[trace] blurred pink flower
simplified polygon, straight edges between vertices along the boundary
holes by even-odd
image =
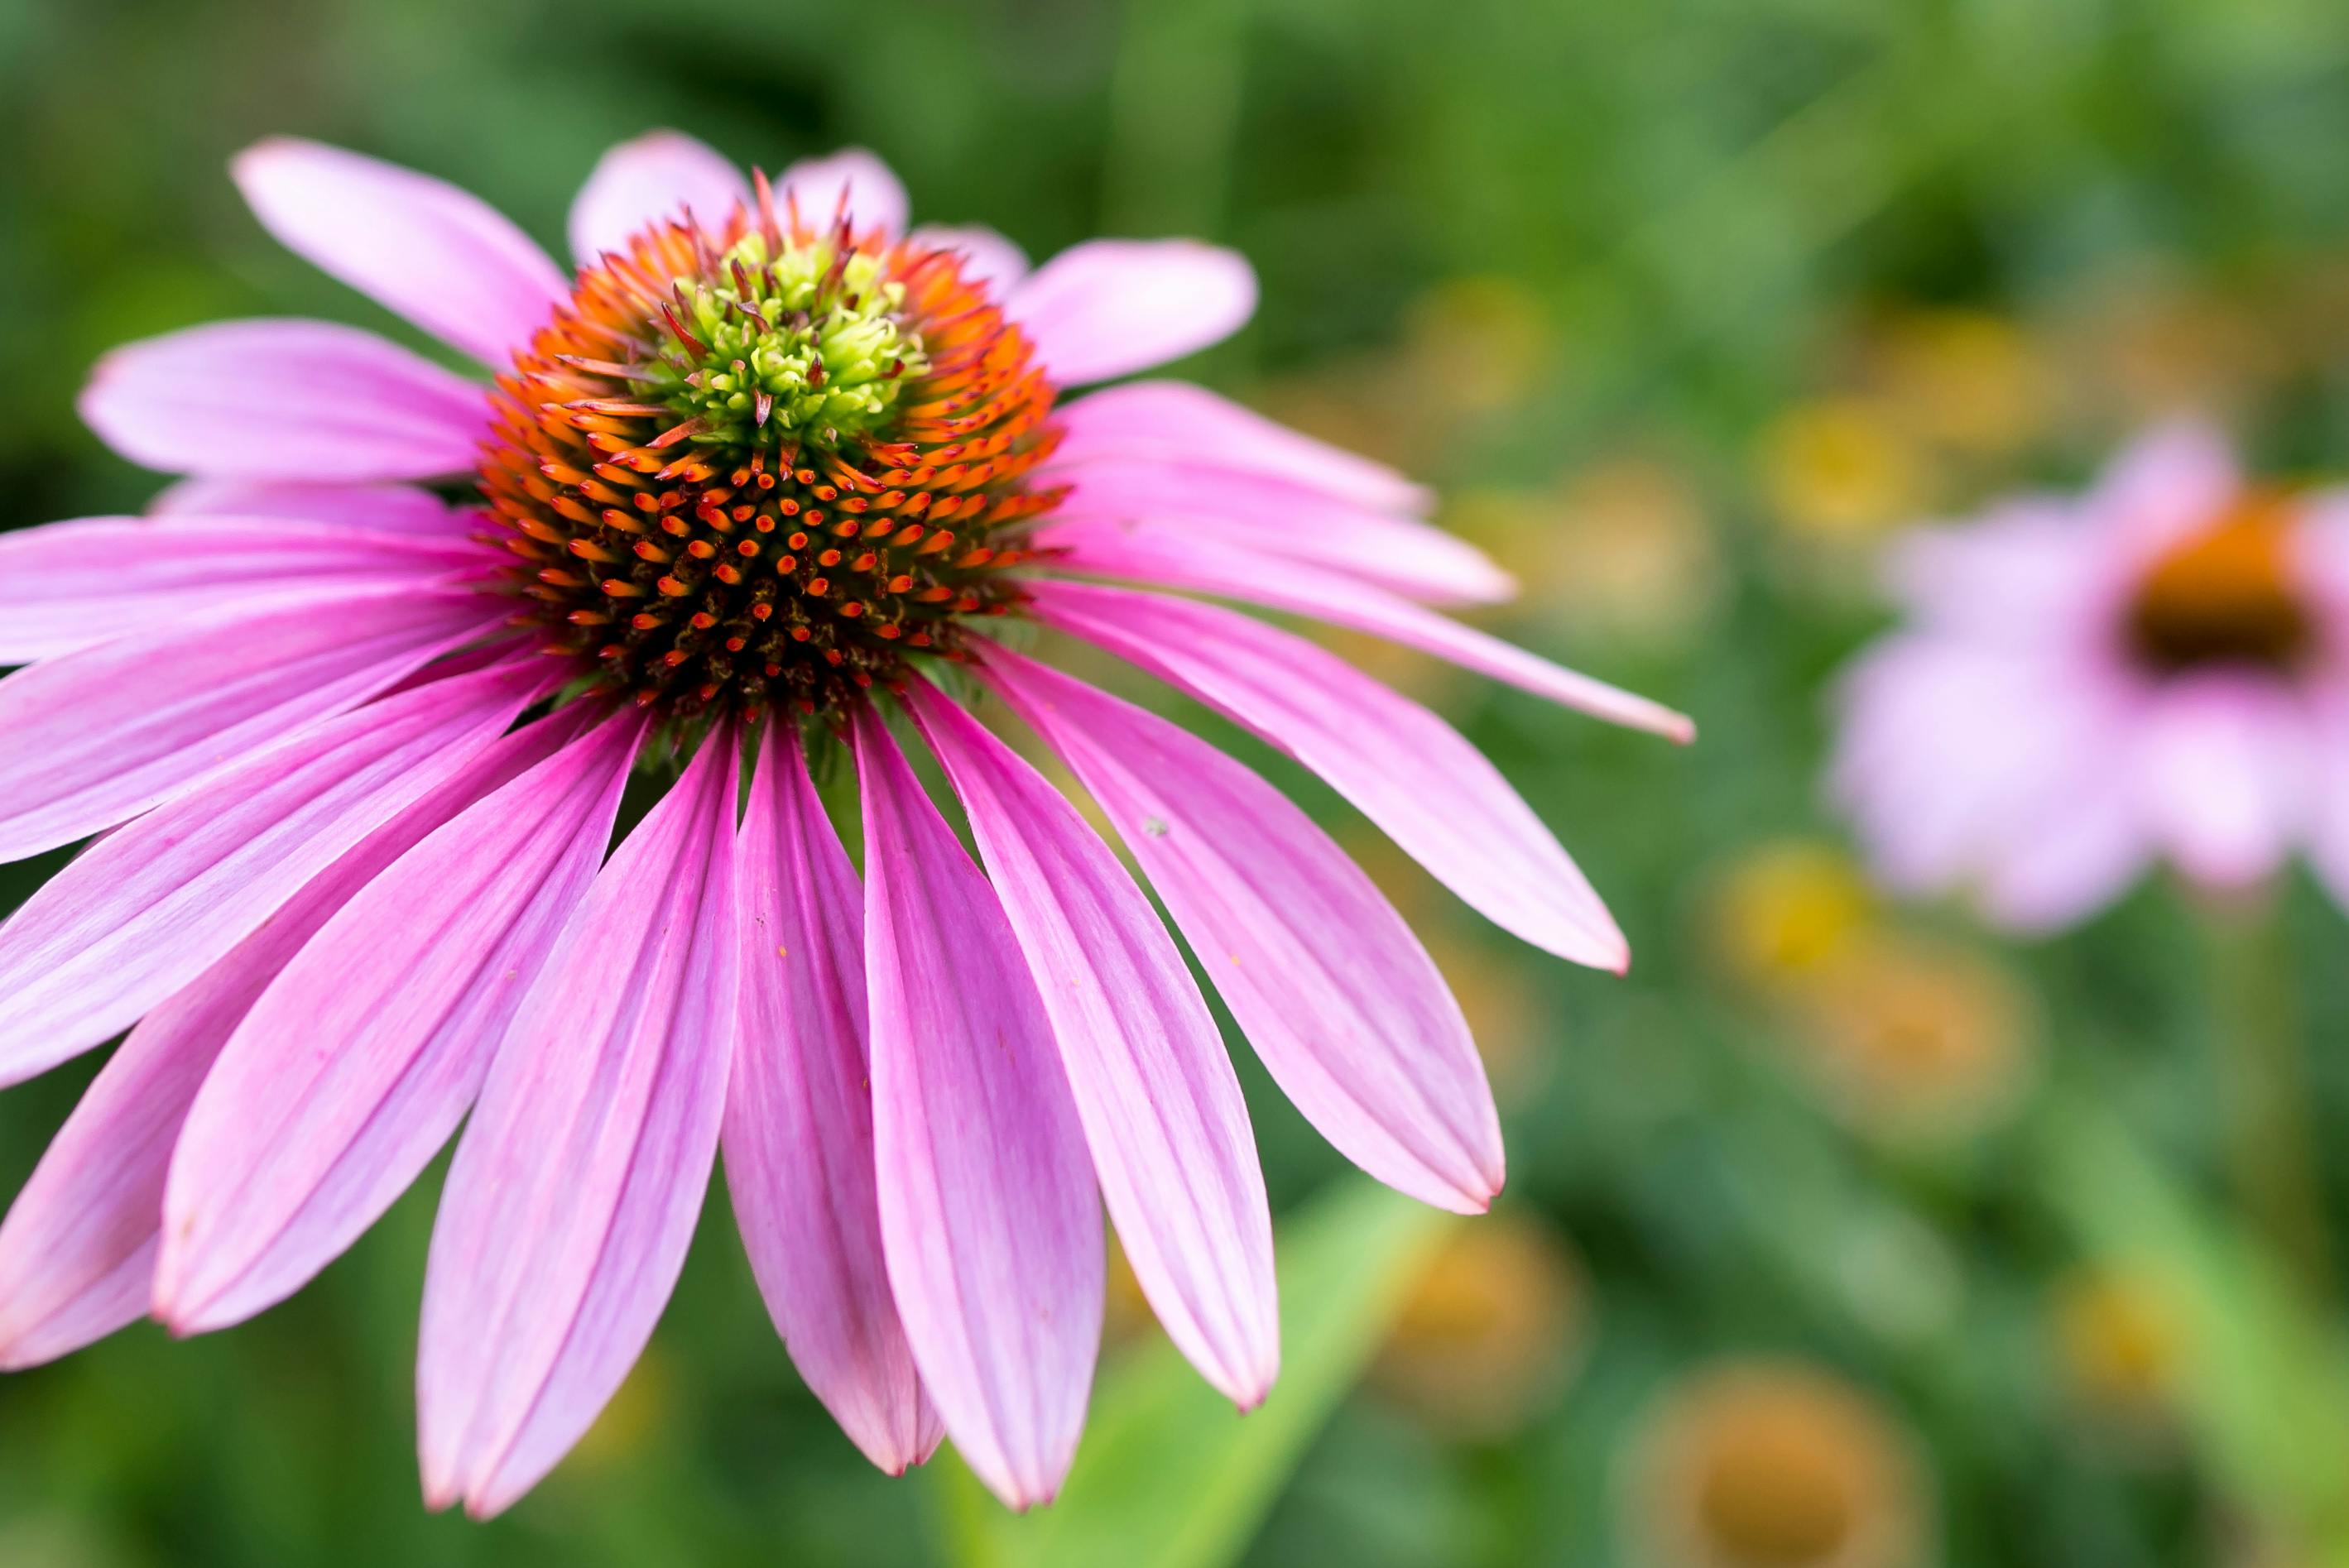
[[[926,677],[951,662],[1040,732],[1114,824],[1281,1087],[1362,1168],[1432,1204],[1481,1211],[1503,1181],[1494,1103],[1456,1003],[1400,916],[1296,806],[1184,729],[1006,648],[996,634],[1024,620],[1107,648],[1295,755],[1499,924],[1568,959],[1620,968],[1623,938],[1548,830],[1454,728],[1304,641],[1224,608],[1071,574],[1244,600],[1375,632],[1624,723],[1680,734],[1686,722],[1427,610],[1506,593],[1496,567],[1422,521],[1428,498],[1400,476],[1177,382],[1131,383],[1062,406],[1061,388],[1123,376],[1220,340],[1251,315],[1256,283],[1238,255],[1190,242],[1090,242],[1037,268],[987,230],[907,230],[902,187],[870,154],[849,152],[752,182],[698,142],[660,132],[608,153],[573,207],[574,280],[480,201],[434,180],[319,145],[274,140],[240,158],[235,177],[264,224],[295,250],[496,372],[494,388],[357,329],[295,320],[205,325],[109,354],[81,407],[119,451],[188,478],[150,519],[78,520],[0,539],[0,860],[100,837],[0,928],[0,1083],[24,1079],[129,1029],[0,1227],[0,1363],[36,1364],[152,1312],[181,1334],[233,1325],[295,1292],[376,1220],[467,1118],[431,1244],[418,1376],[427,1498],[493,1514],[530,1488],[586,1429],[639,1354],[676,1280],[719,1147],[754,1274],[807,1381],[874,1462],[899,1471],[951,1433],[976,1472],[1015,1506],[1053,1495],[1081,1429],[1102,1314],[1103,1203],[1161,1322],[1206,1377],[1244,1408],[1263,1398],[1278,1361],[1269,1217],[1240,1088],[1192,975],[1138,885],[1045,779]],[[805,744],[854,751],[865,837],[862,886],[811,782]],[[985,871],[974,865],[898,748],[881,704],[910,719],[963,803]],[[683,775],[608,857],[624,787],[675,755]],[[484,506],[414,487],[472,478]]]
[[[1912,892],[1970,887],[1992,919],[2024,931],[2060,927],[2094,913],[2159,860],[2207,889],[2240,890],[2270,878],[2296,849],[2349,902],[2349,493],[2282,491],[2248,483],[2220,438],[2198,426],[2159,429],[2121,457],[2083,499],[2017,499],[1969,526],[1924,531],[1895,551],[1893,583],[1909,622],[1865,653],[1844,683],[1832,791],[1854,819],[1878,873],[1892,887]]]

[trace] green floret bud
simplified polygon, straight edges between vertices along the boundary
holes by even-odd
[[[659,363],[651,393],[684,416],[700,421],[695,442],[750,448],[791,442],[833,447],[846,438],[874,435],[887,426],[905,382],[927,369],[919,336],[901,323],[904,284],[885,279],[880,258],[859,251],[842,255],[830,240],[787,245],[772,256],[762,235],[752,233],[726,252],[710,279],[678,279],[676,320],[667,325],[673,343]]]

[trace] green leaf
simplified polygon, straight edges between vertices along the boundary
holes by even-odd
[[[2071,1097],[2051,1106],[2045,1148],[2053,1199],[2091,1254],[2153,1281],[2181,1311],[2186,1336],[2183,1399],[2190,1436],[2206,1462],[2237,1500],[2262,1518],[2286,1524],[2323,1564],[2349,1568],[2349,1499],[2340,1481],[2349,1471],[2349,1348],[2274,1258],[2169,1176],[2118,1122],[2085,1098]]]
[[[951,1454],[937,1461],[933,1480],[954,1562],[967,1568],[1217,1568],[1241,1556],[1316,1436],[1353,1386],[1440,1236],[1454,1219],[1364,1181],[1351,1181],[1314,1201],[1282,1222],[1278,1237],[1283,1357],[1282,1377],[1260,1408],[1244,1417],[1199,1378],[1167,1342],[1157,1338],[1109,1367],[1098,1386],[1088,1431],[1060,1501],[1022,1517],[1007,1511]]]

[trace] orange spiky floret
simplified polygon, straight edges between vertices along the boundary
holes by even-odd
[[[722,707],[826,714],[870,686],[904,680],[908,649],[958,657],[967,620],[1006,613],[1020,595],[1010,570],[1030,560],[1010,531],[1052,509],[1062,491],[1029,482],[1058,442],[1054,392],[1022,335],[950,253],[853,230],[843,217],[818,232],[789,205],[740,208],[714,230],[663,222],[579,273],[574,296],[499,379],[480,483],[515,559],[508,577],[553,652],[574,658],[595,683],[680,716]],[[887,354],[886,361],[840,362],[840,345]]]

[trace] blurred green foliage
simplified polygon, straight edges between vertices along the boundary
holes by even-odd
[[[1816,806],[1826,680],[1874,623],[1862,541],[1803,533],[1805,469],[1787,413],[1874,385],[1852,360],[1883,318],[1949,311],[2007,325],[2035,362],[2101,365],[2034,406],[2022,433],[1948,461],[1895,442],[1888,501],[1950,507],[2023,479],[2073,479],[2148,408],[2182,399],[2230,417],[2260,457],[2295,471],[2341,466],[2349,430],[2349,15],[2335,0],[0,0],[0,466],[10,525],[140,505],[156,482],[101,450],[71,411],[87,366],[112,343],[220,315],[312,313],[414,335],[274,246],[239,206],[224,161],[261,135],[308,134],[407,162],[476,189],[554,246],[570,194],[608,142],[667,123],[765,166],[855,141],[893,160],[926,218],[995,223],[1040,255],[1093,232],[1199,232],[1244,248],[1265,281],[1258,323],[1194,368],[1235,394],[1393,455],[1461,499],[1460,521],[1542,586],[1497,627],[1696,713],[1705,738],[1685,753],[1462,681],[1434,692],[1582,858],[1640,952],[1629,980],[1573,971],[1506,943],[1387,861],[1328,795],[1237,736],[1216,732],[1361,843],[1457,982],[1497,1061],[1513,1161],[1504,1213],[1567,1239],[1578,1261],[1579,1374],[1505,1430],[1460,1433],[1372,1386],[1303,1451],[1247,1558],[1258,1565],[1593,1564],[1624,1561],[1625,1467],[1659,1393],[1716,1358],[1765,1353],[1833,1369],[1893,1415],[1929,1475],[1928,1558],[2003,1568],[2349,1561],[2349,1418],[2338,1334],[2229,1218],[2211,1109],[2206,955],[2179,899],[2155,886],[2078,934],[2013,955],[2039,1047],[2021,1102],[1984,1126],[1924,1144],[1854,1127],[1770,1046],[1784,1020],[1719,958],[1706,887],[1765,840],[1831,833]],[[581,1452],[509,1517],[486,1527],[423,1514],[413,1484],[409,1363],[435,1176],[318,1286],[245,1328],[180,1346],[149,1327],[0,1387],[0,1565],[933,1563],[970,1540],[953,1478],[890,1482],[866,1470],[789,1369],[717,1195],[648,1361]],[[2199,1351],[2158,1436],[2122,1440],[2082,1413],[2066,1359],[2063,1283],[2102,1259],[2162,1278]],[[1596,590],[1578,478],[1630,461],[1667,478],[1694,520],[1658,575]],[[2280,923],[2302,984],[2321,1125],[2349,1126],[2349,990],[2340,913],[2295,885]],[[1344,1174],[1241,1051],[1276,1205],[1288,1216]],[[91,1069],[83,1063],[0,1099],[0,1186],[13,1191]],[[20,899],[55,859],[0,871],[0,903]],[[1971,944],[1961,916],[1910,917]]]

